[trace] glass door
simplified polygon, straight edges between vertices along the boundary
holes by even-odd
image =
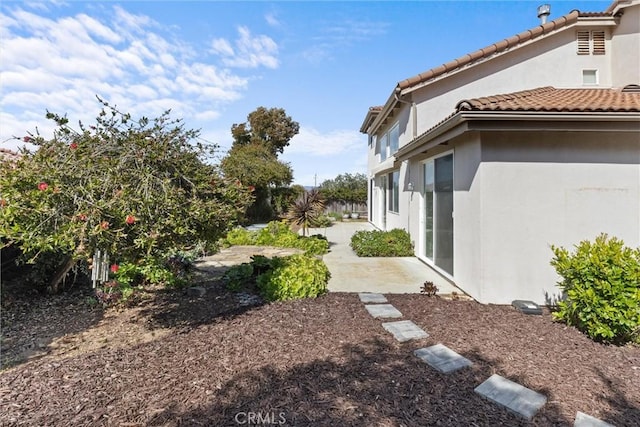
[[[424,165],[424,200],[425,204],[424,215],[424,256],[432,261],[436,265],[453,276],[453,153],[427,161]]]

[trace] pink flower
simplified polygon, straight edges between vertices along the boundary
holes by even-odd
[[[255,186],[252,185],[251,184],[248,188],[250,192],[254,192],[255,190]]]
[[[74,150],[78,148],[78,144],[74,142],[70,144],[69,148],[72,150]]]
[[[0,207],[5,207],[7,205],[7,201],[4,199],[0,199]]]
[[[127,215],[125,222],[129,225],[135,224],[136,220],[135,216],[131,215]]]
[[[77,215],[77,219],[80,221],[86,221],[87,219],[87,215],[82,213]]]
[[[48,184],[45,182],[40,182],[38,185],[38,189],[41,191],[46,191],[48,188]]]
[[[100,227],[104,230],[110,229],[109,228],[109,222],[105,221],[102,221],[100,225]]]
[[[29,136],[25,136],[23,139],[23,141],[28,143],[29,142],[33,139]]]
[[[116,273],[117,273],[119,269],[119,265],[117,264],[112,264],[110,267],[110,271],[115,274]]]

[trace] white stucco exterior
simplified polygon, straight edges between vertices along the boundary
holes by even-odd
[[[411,234],[417,256],[478,301],[485,303],[507,304],[517,298],[543,302],[558,295],[557,276],[550,264],[552,256],[551,245],[570,247],[584,239],[592,240],[601,232],[623,239],[628,246],[640,247],[640,115],[619,119],[605,115],[559,117],[473,117],[448,119],[460,101],[548,86],[559,88],[619,88],[631,84],[640,84],[640,2],[634,0],[623,4],[623,13],[614,17],[590,16],[501,53],[397,92],[400,102],[388,101],[382,111],[387,120],[381,125],[371,119],[369,152],[370,200],[370,221],[381,229],[404,228]],[[432,165],[441,156],[453,154],[453,222],[452,241],[453,272],[447,272],[426,255],[425,248],[434,244],[432,239],[444,240],[449,237],[429,237],[429,212],[443,202],[433,202],[430,209],[425,200],[434,200],[425,183],[425,161]],[[601,55],[577,55],[576,31],[605,31],[605,53]],[[397,122],[400,130],[398,153],[381,162],[380,154],[382,135]],[[399,171],[399,197],[396,211],[389,211],[389,173]],[[597,85],[585,84],[582,70],[597,70]]]

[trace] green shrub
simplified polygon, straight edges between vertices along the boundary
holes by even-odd
[[[240,245],[240,246],[249,245],[256,245],[257,233],[249,231],[241,227],[237,227],[229,231],[227,235],[223,240],[223,244],[227,246]]]
[[[323,261],[312,256],[303,254],[298,254],[285,257],[268,258],[263,256],[253,256],[251,262],[235,266],[228,270],[223,277],[228,289],[234,291],[258,291],[264,299],[268,301],[297,299],[318,296],[327,292],[326,286],[331,275]]]
[[[239,291],[249,286],[251,282],[255,282],[254,269],[251,263],[244,263],[239,265],[233,266],[224,273],[223,280],[230,291]]]
[[[330,227],[333,223],[331,217],[324,215],[318,217],[311,220],[310,222],[310,226],[314,228],[323,228]]]
[[[328,215],[328,217],[332,218],[336,221],[342,221],[343,219],[343,215],[339,213],[335,212],[330,212]]]
[[[640,342],[640,248],[635,250],[624,246],[623,241],[613,237],[609,239],[606,234],[600,234],[594,242],[582,241],[571,254],[564,248],[552,246],[554,254],[551,264],[563,279],[558,284],[564,295],[564,300],[559,302],[558,311],[554,313],[554,317],[576,327],[594,340],[619,344],[631,341]]]
[[[287,300],[320,296],[327,292],[327,284],[330,277],[329,271],[323,261],[309,255],[299,254],[286,257],[273,259],[272,268],[257,278],[257,284],[263,297],[268,301],[281,300]]]
[[[226,245],[248,245],[271,246],[285,248],[297,248],[302,250],[309,255],[321,255],[327,253],[329,248],[329,243],[322,235],[316,235],[308,237],[300,236],[292,231],[287,223],[283,221],[274,221],[269,223],[266,227],[258,231],[250,231],[241,228],[237,228],[229,232],[227,236],[222,243]]]
[[[358,231],[352,236],[350,245],[357,255],[363,257],[385,257],[408,256],[413,256],[413,246],[409,235],[404,229],[394,229],[389,231],[381,231],[377,230],[369,231]]]

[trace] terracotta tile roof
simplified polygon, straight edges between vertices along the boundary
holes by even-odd
[[[625,92],[614,89],[557,89],[553,87],[542,87],[535,89],[506,94],[478,98],[460,101],[456,107],[456,111],[497,111],[542,112],[640,112],[640,92]]]
[[[476,61],[507,50],[515,46],[564,27],[577,21],[579,16],[581,16],[581,12],[575,10],[561,17],[518,34],[463,56],[427,71],[399,82],[397,88],[401,90],[411,87],[439,76],[446,73],[462,67]]]

